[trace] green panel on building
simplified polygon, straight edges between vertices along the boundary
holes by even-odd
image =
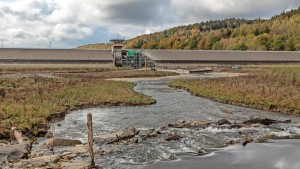
[[[132,49],[128,49],[130,50],[127,50],[127,56],[129,61],[132,61],[135,56],[139,57],[141,52],[141,50]]]

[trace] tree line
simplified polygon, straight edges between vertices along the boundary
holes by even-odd
[[[184,26],[180,26],[163,31],[147,35],[143,35],[126,41],[125,48],[144,49],[175,49],[198,50],[257,50],[280,51],[291,51],[300,50],[300,7],[298,8],[287,12],[283,12],[279,15],[274,16],[270,19],[263,19],[259,18],[254,20],[238,19],[232,18],[228,19],[203,22]]]

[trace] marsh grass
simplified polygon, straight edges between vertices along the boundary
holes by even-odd
[[[101,72],[105,71],[122,70],[126,70],[130,68],[114,67],[113,67],[109,64],[0,64],[0,73],[7,73],[22,72],[26,73],[35,72]]]
[[[12,126],[19,128],[28,135],[36,135],[41,130],[46,130],[49,126],[49,121],[51,116],[57,114],[64,114],[69,111],[79,109],[91,107],[117,105],[125,106],[146,105],[155,103],[155,100],[148,96],[133,91],[134,83],[111,81],[105,79],[119,77],[151,77],[175,75],[175,73],[148,71],[126,70],[115,68],[96,68],[88,69],[80,67],[81,68],[61,68],[66,71],[73,70],[78,72],[54,74],[62,69],[44,67],[32,69],[34,73],[30,76],[12,76],[8,78],[0,78],[0,138],[9,137],[9,131]],[[33,75],[42,71],[49,71],[55,75],[55,78],[51,78],[36,76]],[[31,69],[20,69],[14,72],[20,73],[19,70],[26,71],[31,71]],[[97,70],[91,73],[90,70]],[[12,68],[10,71],[14,71]]]
[[[294,65],[290,66],[286,65],[280,65],[276,66],[259,66],[248,70],[249,76],[228,78],[208,79],[178,80],[174,81],[169,84],[171,87],[182,88],[188,90],[194,95],[203,97],[225,103],[234,104],[262,109],[266,110],[277,111],[292,114],[300,114],[300,65]]]
[[[156,71],[138,70],[113,70],[115,71],[110,71],[94,72],[84,73],[86,72],[80,73],[63,74],[59,74],[59,76],[69,78],[77,77],[84,78],[100,78],[104,79],[117,78],[127,78],[146,77],[155,77],[170,76],[174,76],[179,74],[172,72]]]
[[[152,98],[134,91],[133,88],[134,84],[125,82],[117,82],[94,78],[87,79],[75,78],[52,78],[31,77],[27,78],[20,78],[0,79],[0,85],[5,92],[5,96],[0,98],[0,117],[2,129],[8,129],[13,126],[35,133],[40,129],[40,126],[47,126],[47,117],[56,112],[66,112],[70,110],[79,109],[85,107],[92,107],[100,105],[138,105],[151,104],[156,102]]]

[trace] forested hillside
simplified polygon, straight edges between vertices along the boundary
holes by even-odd
[[[99,50],[106,49],[110,49],[110,43],[98,43],[96,44],[90,44],[82,46],[77,47],[76,49],[80,49],[93,50]]]
[[[126,45],[125,48],[159,49],[191,49],[214,50],[262,50],[285,51],[289,51],[300,50],[300,6],[298,9],[289,11],[273,17],[267,20],[260,19],[252,20],[237,19],[233,18],[224,20],[211,21],[203,22],[185,26],[181,26],[160,32],[147,35],[143,35],[126,41]]]

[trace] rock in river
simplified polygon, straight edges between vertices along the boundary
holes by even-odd
[[[218,121],[218,125],[222,126],[220,125],[227,125],[225,124],[229,125],[233,124],[226,119],[222,119]]]
[[[182,137],[176,133],[172,134],[174,133],[170,133],[165,139],[165,141],[173,141],[178,140]]]
[[[49,139],[48,139],[40,145],[37,147],[40,149],[45,149],[53,147],[66,146],[74,146],[80,144],[82,144],[81,141],[77,140],[64,139],[60,138],[51,138]]]
[[[94,141],[97,145],[98,144],[112,143],[118,141],[119,137],[122,133],[123,132],[115,132],[113,133],[102,135],[97,138],[96,137]]]
[[[199,127],[204,128],[209,126],[210,124],[210,122],[206,120],[198,119],[193,119],[189,120],[181,120],[177,121],[175,125],[173,126],[176,128],[186,128]]]
[[[157,137],[158,132],[154,129],[150,129],[146,130],[142,130],[139,132],[139,136],[143,137],[145,139],[151,137]]]
[[[267,118],[263,119],[259,118],[252,118],[248,120],[243,122],[245,124],[257,124],[268,125],[280,123],[291,123],[291,120],[280,121]]]
[[[129,128],[125,128],[122,132],[116,132],[109,134],[102,135],[97,138],[96,137],[94,142],[99,144],[100,142],[100,144],[111,143],[118,142],[118,141],[132,138],[139,133],[136,129],[132,127],[127,127]]]
[[[82,161],[80,161],[75,163],[65,162],[61,163],[61,168],[64,169],[87,169],[89,167],[89,163]]]
[[[0,149],[0,161],[9,161],[18,159],[25,158],[27,157],[30,151],[30,145],[28,143],[24,142],[19,144],[13,145],[1,146]]]
[[[51,163],[53,166],[55,162],[56,163],[60,158],[60,156],[58,155],[52,155],[50,156],[43,156],[30,159],[22,162],[23,164],[23,166],[25,166],[29,168],[32,167],[43,167],[47,168],[46,166],[50,165],[51,167]]]
[[[136,133],[137,135],[138,133],[136,129],[132,127],[127,127],[129,128],[125,128],[120,136],[121,141],[123,139],[127,139],[135,137]]]

